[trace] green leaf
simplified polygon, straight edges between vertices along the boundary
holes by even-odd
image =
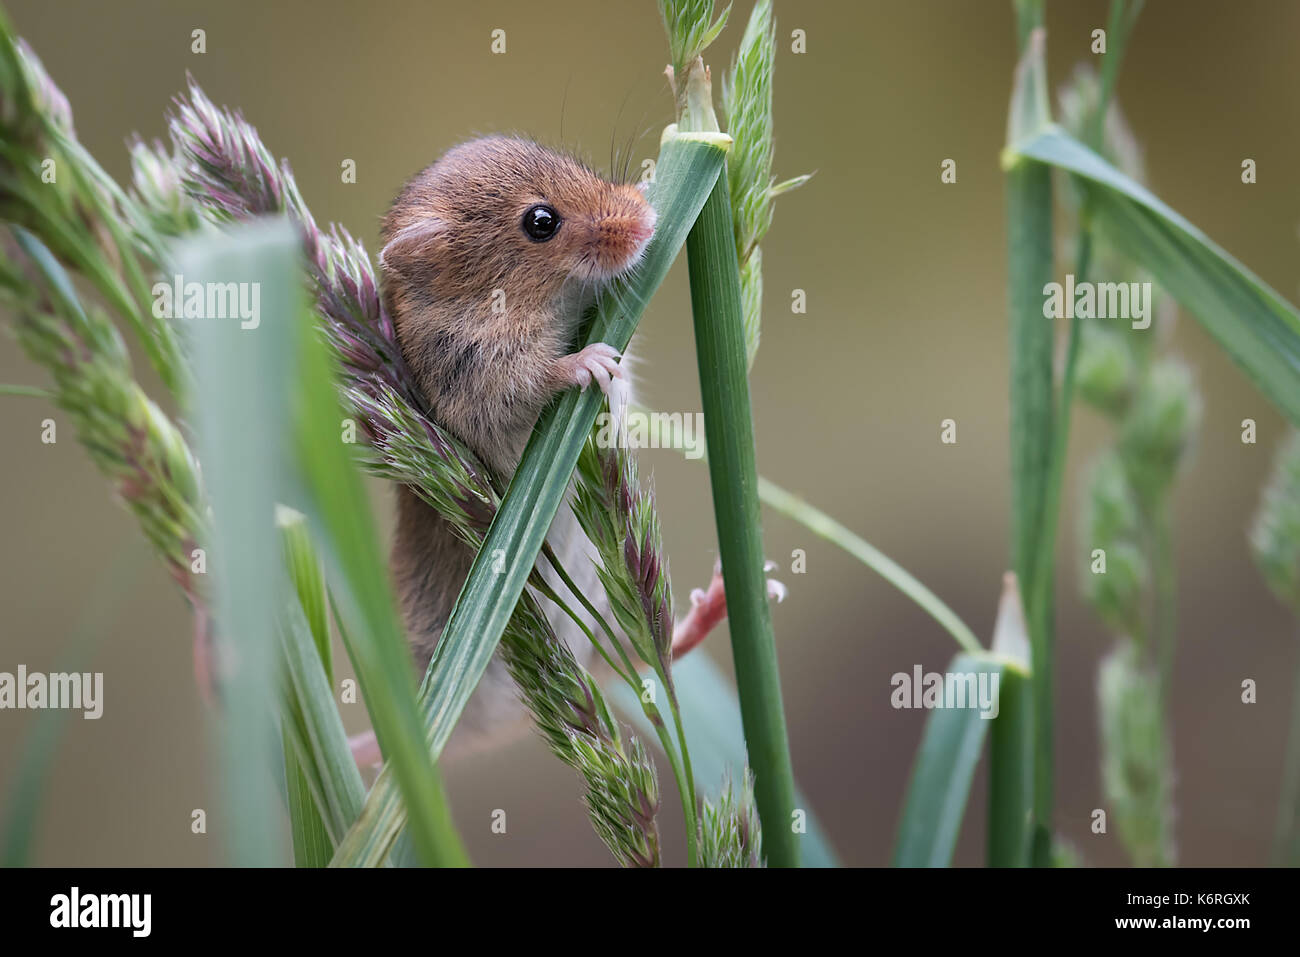
[[[284,733],[291,750],[286,752],[286,759],[291,756],[301,775],[302,783],[327,837],[324,860],[313,855],[311,867],[327,865],[336,846],[359,815],[365,792],[361,776],[352,757],[344,729],[306,617],[299,603],[293,602],[287,608],[280,631],[285,683]],[[309,827],[304,836],[311,837]]]
[[[325,583],[320,561],[308,534],[305,517],[289,508],[277,508],[276,522],[281,531],[286,565],[292,586],[304,615],[328,685],[333,685],[332,652],[328,619],[328,604]]]
[[[1003,671],[1000,686],[1000,710],[990,729],[989,816],[987,862],[992,867],[1022,867],[1031,865],[1033,774],[1034,765],[1032,681],[1029,673],[1008,664]]]
[[[999,709],[990,732],[989,796],[988,809],[988,865],[993,866],[1027,866],[1031,863],[1032,809],[1034,776],[1032,684],[1030,670],[1030,646],[1015,574],[1005,575],[992,644],[993,654],[1005,661],[998,692]]]
[[[1072,173],[1086,193],[1093,224],[1117,250],[1141,264],[1191,313],[1293,424],[1300,424],[1300,316],[1294,306],[1165,203],[1055,125],[1012,145],[1011,152],[1041,169],[1056,167]]]
[[[286,566],[297,597],[301,620],[282,624],[281,633],[286,643],[295,640],[307,629],[316,655],[303,655],[301,647],[285,653],[285,677],[292,683],[283,706],[294,713],[284,717],[284,753],[287,796],[296,865],[300,867],[327,867],[340,838],[358,814],[365,790],[353,761],[337,711],[332,706],[332,657],[324,579],[320,564],[308,537],[304,516],[287,508],[277,509],[277,525],[281,528]],[[355,801],[333,830],[325,824],[320,807],[335,808],[341,803],[339,792],[354,793]],[[302,706],[303,699],[310,705],[330,705],[315,716],[329,731],[310,734]],[[330,755],[312,749],[312,740],[319,741],[324,737],[333,745],[336,776],[320,770],[329,766]],[[314,690],[300,696],[297,689],[316,678],[323,678]],[[320,798],[313,797],[313,783]]]
[[[1053,652],[1052,596],[1050,588],[1038,589],[1040,573],[1049,586],[1052,563],[1042,558],[1052,550],[1049,511],[1056,423],[1053,378],[1054,324],[1043,315],[1043,289],[1053,281],[1053,199],[1050,169],[1008,157],[1006,176],[1008,248],[1008,301],[1010,309],[1012,554],[1030,628],[1034,667],[1034,804],[1038,843],[1046,851],[1051,828],[1053,749]],[[1044,34],[1041,28],[1042,4],[1031,0],[1017,4],[1023,53],[1017,68],[1008,122],[1008,136],[1013,140],[1041,128],[1048,120]]]
[[[283,565],[271,516],[288,471],[283,439],[289,430],[287,390],[292,389],[294,360],[292,341],[274,333],[274,322],[243,330],[239,318],[210,318],[190,320],[196,367],[195,416],[199,450],[214,516],[209,561],[215,627],[233,663],[221,680],[221,779],[227,792],[221,824],[231,865],[266,866],[281,864],[282,829],[274,768],[280,759],[276,713],[276,619],[283,587]],[[245,289],[259,289],[260,306],[266,316],[291,317],[303,310],[297,240],[286,224],[261,223],[234,234],[183,244],[176,255],[177,270],[189,283],[253,283]]]
[[[1282,783],[1270,861],[1275,866],[1300,867],[1300,665],[1298,663],[1292,689],[1291,714],[1284,752]]]
[[[979,759],[985,736],[994,720],[982,718],[978,707],[937,708],[929,714],[907,792],[892,863],[901,867],[944,867],[950,864],[964,814],[973,774]],[[949,665],[948,674],[973,673],[1002,676],[1005,665],[986,657],[958,654]]]
[[[965,651],[977,654],[983,650],[976,636],[959,616],[926,586],[888,556],[829,515],[760,475],[758,479],[758,492],[762,502],[840,548],[878,574],[929,615],[951,635]]]
[[[235,320],[205,319],[193,322],[200,383],[196,400],[206,476],[213,476],[214,556],[219,628],[235,642],[239,666],[222,719],[228,741],[226,775],[238,814],[230,823],[239,861],[269,862],[275,838],[263,773],[279,750],[268,705],[275,700],[275,628],[290,593],[273,521],[276,502],[291,502],[306,514],[324,558],[346,644],[382,747],[394,763],[401,793],[412,813],[414,845],[423,863],[462,865],[465,861],[436,771],[424,747],[409,656],[361,484],[346,443],[329,357],[304,294],[298,232],[285,220],[253,223],[182,244],[178,268],[188,282],[247,282],[260,291],[261,320],[248,329]],[[317,662],[320,680],[294,689],[311,697],[287,708],[286,730],[301,740],[317,734],[313,749],[328,757],[317,774],[328,772],[343,796],[341,806],[331,806],[325,784],[317,780],[322,821],[339,835],[356,813],[345,804],[351,787],[340,757],[338,720],[317,645],[299,603],[292,602],[288,618],[303,617],[302,637],[310,651],[299,663]],[[294,750],[309,785],[314,780],[306,746]],[[311,598],[308,611],[320,627],[319,599]]]
[[[352,661],[382,752],[391,763],[412,824],[413,843],[421,863],[442,866],[465,866],[468,861],[455,829],[441,781],[424,744],[424,734],[416,701],[410,654],[374,526],[353,455],[344,439],[345,425],[336,394],[336,379],[313,315],[304,306],[296,323],[286,324],[296,347],[298,377],[293,392],[293,415],[298,487],[315,541],[319,543],[346,648]]]
[[[286,800],[288,806],[295,867],[320,868],[328,865],[334,850],[334,844],[317,807],[304,769],[300,760],[293,751],[293,743],[289,735],[285,734],[283,739]]]
[[[439,754],[484,672],[527,581],[550,524],[560,506],[579,455],[604,400],[598,389],[568,390],[542,415],[444,629],[419,694],[429,752]],[[729,138],[719,134],[677,134],[671,130],[665,134],[650,198],[659,216],[655,235],[633,277],[602,292],[586,342],[603,341],[624,350],[651,296],[663,280],[722,168]],[[397,800],[386,764],[372,788],[361,817],[332,862],[337,865],[373,866],[385,859],[404,824],[404,811]],[[499,555],[505,555],[504,568],[493,569]]]

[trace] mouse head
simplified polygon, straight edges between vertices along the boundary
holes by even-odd
[[[573,281],[585,286],[600,285],[630,270],[640,259],[653,233],[656,213],[635,186],[608,183],[578,161],[523,139],[490,137],[458,145],[408,183],[384,220],[380,262],[389,278],[400,280],[408,296],[435,301],[487,297],[498,288],[527,302],[550,302]]]

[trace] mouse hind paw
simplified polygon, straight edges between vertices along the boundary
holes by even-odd
[[[721,564],[717,561],[708,589],[694,589],[690,594],[691,609],[683,619],[675,625],[672,643],[672,659],[677,659],[701,643],[710,632],[727,617],[727,606]],[[788,588],[776,579],[766,579],[767,598],[782,602],[786,596]],[[766,572],[776,568],[775,563],[768,561],[763,568]]]

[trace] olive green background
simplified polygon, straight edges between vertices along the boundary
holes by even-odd
[[[761,472],[829,511],[923,579],[984,637],[989,634],[1008,551],[1008,424],[1003,197],[998,161],[1014,57],[1010,2],[778,2],[777,175],[817,171],[809,186],[780,200],[765,251],[767,303],[752,384]],[[190,71],[216,102],[240,107],[276,155],[287,157],[319,222],[341,221],[373,249],[378,220],[404,178],[471,134],[510,129],[576,149],[607,170],[611,142],[650,157],[671,107],[660,72],[667,54],[654,2],[487,3],[8,2],[11,15],[70,99],[81,139],[113,175],[126,178],[126,135],[162,136],[164,111]],[[59,414],[33,398],[0,399],[0,669],[60,670],[71,652],[105,673],[105,717],[67,720],[34,846],[39,864],[207,864],[221,861],[221,834],[191,835],[190,812],[218,800],[208,755],[212,723],[193,688],[187,608]],[[1179,638],[1173,719],[1180,860],[1189,865],[1263,864],[1274,820],[1297,632],[1250,565],[1244,533],[1284,423],[1189,317],[1181,316],[1173,347],[1194,365],[1206,404],[1198,450],[1176,496]],[[1151,188],[1287,296],[1297,297],[1298,134],[1294,38],[1300,34],[1300,7],[1293,3],[1151,0],[1138,26],[1118,94],[1145,149]],[[796,774],[847,864],[885,864],[924,714],[889,707],[891,673],[943,669],[956,647],[941,628],[867,569],[779,515],[765,514],[766,543],[791,593],[774,611]],[[445,767],[455,815],[479,864],[606,864],[610,859],[584,819],[576,777],[534,739]],[[1058,826],[1091,864],[1123,864],[1116,836],[1089,834],[1089,811],[1101,805],[1094,691],[1096,664],[1111,640],[1078,598],[1077,476],[1109,430],[1086,409],[1075,417],[1060,569],[1057,756]],[[679,605],[707,579],[716,550],[705,468],[664,450],[641,456],[654,474]],[[699,409],[685,268],[679,262],[645,318],[639,338],[641,399],[657,409]],[[1089,32],[1104,21],[1105,2],[1048,2],[1053,88],[1089,53]],[[0,711],[0,783],[8,784],[34,715]],[[981,863],[984,801],[981,769],[957,861]],[[0,381],[43,384],[43,375],[5,339]],[[681,862],[681,824],[663,761],[665,843]],[[710,58],[718,69],[729,59],[751,4],[744,2]],[[40,421],[51,414],[61,423],[57,445],[40,444]],[[703,650],[730,668],[725,628]],[[1259,421],[1259,445],[1240,443],[1242,418]],[[958,445],[940,444],[940,420],[958,420]],[[1258,185],[1240,183],[1241,158],[1258,160]],[[1239,703],[1242,679],[1259,681],[1259,704]],[[376,485],[374,501],[387,535],[389,494]],[[942,159],[957,159],[958,183],[940,185]],[[362,706],[343,706],[350,731],[365,726]],[[508,810],[508,834],[490,833],[494,808]],[[507,30],[507,54],[490,54],[490,32]],[[807,574],[789,573],[792,550],[807,550]],[[807,31],[807,54],[791,54],[790,30]],[[794,288],[807,291],[807,315],[790,314]],[[207,30],[207,53],[190,53],[192,29]],[[357,183],[341,183],[340,163],[356,160]]]

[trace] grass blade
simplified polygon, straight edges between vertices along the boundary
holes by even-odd
[[[1121,173],[1093,151],[1056,126],[1050,126],[1011,146],[1010,158],[1020,166],[1023,160],[1046,171],[1052,166],[1073,173],[1085,190],[1094,225],[1115,248],[1150,271],[1159,283],[1189,311],[1293,424],[1300,424],[1300,312],[1272,288],[1148,190]]]
[[[1027,866],[1031,861],[1033,781],[1033,716],[1032,679],[1029,668],[1030,646],[1020,595],[1014,573],[1005,575],[992,644],[992,653],[1005,663],[999,686],[999,710],[990,730],[990,743],[987,860],[990,867]]]
[[[995,721],[980,717],[979,708],[936,708],[929,715],[907,792],[892,863],[899,867],[944,867],[950,864],[964,814],[971,783],[986,733]],[[985,658],[960,653],[949,665],[948,672],[955,674],[971,673],[1001,676],[1005,665]]]
[[[312,768],[322,767],[321,755],[300,758],[297,748],[310,739],[302,713],[301,700],[293,700],[294,691],[288,691],[284,703],[285,708],[294,712],[290,717],[281,716],[284,723],[283,740],[287,796],[296,867],[323,867],[328,865],[338,841],[359,812],[364,793],[360,777],[346,747],[346,738],[336,711],[323,716],[326,722],[332,716],[337,725],[348,767],[340,769],[345,778],[317,777],[319,799],[313,796],[311,778]],[[332,667],[324,580],[319,563],[307,537],[304,518],[298,513],[283,509],[277,511],[277,524],[281,530],[289,578],[298,597],[297,611],[302,613],[302,622],[281,622],[281,639],[287,643],[307,629],[316,652],[313,660],[300,654],[295,656],[283,651],[285,677],[293,684],[296,663],[324,679],[323,693],[319,688],[305,697],[309,703],[331,701]],[[356,801],[342,828],[331,832],[322,817],[320,807],[327,806],[323,784],[350,784],[355,775]],[[301,730],[299,736],[292,733],[294,726]]]
[[[1034,861],[1045,864],[1050,841],[1053,794],[1053,657],[1050,589],[1036,606],[1038,576],[1046,572],[1039,558],[1051,478],[1054,429],[1053,353],[1055,328],[1043,315],[1043,288],[1053,280],[1053,229],[1051,172],[1047,167],[1020,161],[1006,169],[1008,248],[1008,296],[1011,336],[1011,419],[1012,559],[1024,599],[1032,646],[1034,715]],[[1044,126],[1049,120],[1041,1],[1017,2],[1023,54],[1017,68],[1008,124],[1008,142],[1016,142]]]
[[[990,730],[989,803],[987,862],[990,867],[1026,867],[1037,863],[1032,860],[1033,844],[1033,745],[1034,741],[1032,675],[1026,670],[1009,663],[1003,669],[1000,685],[1000,711]]]
[[[242,329],[238,318],[194,319],[191,328],[196,367],[195,414],[201,461],[214,515],[209,559],[216,627],[229,645],[234,666],[222,679],[220,769],[226,795],[222,824],[230,863],[237,866],[268,866],[281,864],[282,827],[274,768],[279,759],[278,727],[272,705],[276,698],[275,623],[282,591],[283,567],[271,517],[288,468],[281,438],[289,431],[287,391],[293,380],[283,372],[294,364],[286,338],[266,333],[275,326],[266,323],[257,331]],[[271,316],[293,316],[299,309],[299,260],[292,233],[283,224],[259,224],[232,235],[184,244],[177,253],[177,271],[192,281],[204,283],[247,283],[260,290],[260,305]]]
[[[825,540],[835,545],[876,573],[914,602],[948,632],[963,649],[971,653],[981,653],[983,649],[975,634],[957,614],[926,586],[895,561],[831,516],[787,489],[767,479],[760,474],[758,478],[758,494],[761,502]],[[680,439],[675,436],[671,444],[676,448],[684,448]],[[660,414],[638,409],[640,413],[651,416]],[[705,451],[700,459],[708,458]]]
[[[1292,691],[1291,714],[1283,759],[1283,777],[1270,861],[1275,866],[1300,867],[1300,662],[1298,662]]]
[[[332,651],[328,619],[329,613],[325,581],[319,559],[309,537],[304,516],[288,508],[278,508],[275,521],[280,529],[289,579],[297,598],[328,685],[333,685]]]
[[[979,654],[983,649],[973,632],[959,616],[926,586],[885,554],[829,515],[760,475],[757,480],[760,501],[800,524],[813,533],[837,546],[878,574],[927,613],[950,634],[965,651]]]
[[[295,867],[318,868],[327,866],[332,856],[334,845],[318,810],[302,763],[293,750],[294,744],[286,732],[282,741],[284,760],[286,799],[288,808]]]
[[[333,698],[331,684],[322,666],[307,619],[300,605],[295,602],[289,606],[280,632],[286,686],[285,735],[292,747],[292,755],[286,750],[286,759],[292,758],[299,771],[313,810],[317,812],[327,843],[323,862],[313,857],[312,866],[323,866],[329,862],[333,850],[359,815],[366,791],[348,745],[346,734]]]
[[[442,866],[466,866],[468,860],[455,829],[441,781],[425,747],[409,653],[370,511],[357,505],[366,499],[354,461],[341,437],[342,416],[325,343],[321,341],[315,317],[305,305],[296,314],[298,322],[285,324],[296,347],[298,377],[293,392],[298,490],[315,542],[319,542],[344,642],[354,666],[382,751],[390,762],[412,826],[413,844],[421,863]]]
[[[264,782],[253,781],[279,749],[273,735],[267,741],[268,705],[274,699],[275,627],[288,593],[273,519],[276,502],[293,501],[308,517],[323,554],[360,685],[382,746],[393,761],[402,796],[411,812],[413,844],[425,864],[465,863],[436,771],[424,748],[408,654],[373,527],[356,470],[340,431],[341,416],[328,357],[302,290],[299,238],[287,221],[262,221],[185,243],[178,268],[189,282],[245,282],[260,290],[261,312],[270,319],[245,330],[233,320],[207,319],[194,323],[200,382],[196,405],[205,446],[205,475],[214,474],[213,509],[218,528],[213,541],[220,628],[239,644],[240,683],[224,709],[232,755],[226,771],[240,808],[237,860],[265,862],[274,846]],[[322,671],[311,701],[301,701],[302,710],[334,708]],[[328,712],[320,709],[317,721],[285,722],[290,732],[329,728]],[[340,830],[350,822],[335,808],[336,821],[323,812],[322,821]],[[308,626],[303,627],[312,660],[321,660]]]
[[[603,400],[597,389],[567,391],[544,413],[528,445],[442,635],[419,693],[428,749],[439,754],[492,656],[521,594]],[[729,138],[715,134],[666,135],[656,168],[656,180],[650,196],[658,214],[658,228],[642,263],[633,278],[606,291],[601,297],[586,342],[604,341],[624,350],[652,294],[664,278],[723,165]],[[386,765],[372,788],[361,817],[332,862],[337,865],[374,865],[385,859],[404,825],[404,816]],[[494,570],[494,555],[505,555],[504,569]]]

